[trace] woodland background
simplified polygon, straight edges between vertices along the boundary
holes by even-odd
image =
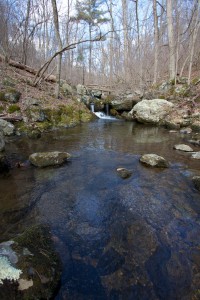
[[[129,88],[135,88],[144,89],[153,84],[155,85],[164,80],[173,80],[177,81],[179,77],[186,76],[189,84],[191,80],[200,75],[200,0],[87,0],[83,1],[69,0],[0,0],[0,56],[6,61],[13,60],[23,65],[27,65],[39,71],[38,75],[42,73],[56,75],[58,82],[61,78],[74,85],[79,83],[86,84],[95,84],[107,86],[123,86]]]

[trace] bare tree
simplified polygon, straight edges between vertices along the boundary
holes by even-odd
[[[176,67],[175,68],[176,63],[175,56],[175,50],[174,35],[173,22],[172,5],[172,0],[167,0],[167,24],[168,34],[169,52],[169,73],[170,79],[175,79],[176,75],[175,73]]]
[[[129,47],[128,30],[128,13],[127,0],[122,0],[122,15],[123,33],[123,37],[124,55],[124,74],[126,81],[128,78],[128,70],[129,62],[128,64],[129,56]]]
[[[62,51],[63,45],[62,47],[62,42],[59,29],[59,25],[58,12],[57,7],[56,0],[51,0],[53,11],[53,15],[54,23],[56,38],[58,45],[58,52],[59,52],[57,56],[58,56],[57,61],[57,72],[56,76],[57,78],[57,82],[55,90],[55,95],[57,99],[59,96],[60,87],[61,71],[62,55]]]
[[[188,84],[192,83],[191,82],[191,77],[193,61],[195,48],[195,44],[197,37],[200,26],[200,1],[198,0],[197,0],[196,7],[197,5],[195,12],[194,22],[194,26],[193,31],[191,37],[190,49],[189,60],[188,78]]]
[[[155,84],[157,83],[158,71],[158,64],[159,46],[159,36],[158,23],[157,6],[157,0],[153,0],[153,7],[154,25],[154,72],[153,83]]]

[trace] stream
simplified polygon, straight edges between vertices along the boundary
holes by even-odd
[[[191,158],[191,154],[174,150],[173,145],[180,143],[186,143],[190,136],[178,133],[170,133],[167,129],[141,125],[131,122],[116,121],[99,119],[91,123],[46,133],[39,140],[32,140],[25,137],[9,137],[6,146],[6,152],[13,167],[8,175],[0,178],[0,241],[8,240],[32,224],[43,223],[50,226],[55,246],[62,260],[63,270],[60,289],[55,300],[84,300],[113,299],[134,300],[179,299],[183,300],[200,299],[200,194],[195,188],[191,180],[192,176],[200,174],[200,161]],[[68,151],[73,156],[67,163],[59,167],[36,168],[26,163],[30,154],[38,151]],[[148,153],[155,153],[164,157],[170,163],[170,167],[166,169],[147,168],[139,162],[140,155]],[[133,171],[132,176],[125,180],[119,177],[116,170],[119,166]],[[14,167],[18,161],[25,163],[24,167],[18,168]],[[192,146],[195,151],[200,151],[198,147]]]

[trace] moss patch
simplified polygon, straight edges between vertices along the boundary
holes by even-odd
[[[4,92],[0,91],[0,101],[6,101],[5,94]]]
[[[17,111],[20,111],[20,107],[18,105],[14,104],[12,106],[11,104],[8,108],[8,113],[13,113]]]

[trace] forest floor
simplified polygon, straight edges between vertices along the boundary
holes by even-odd
[[[42,101],[40,102],[48,106],[55,107],[58,105],[74,104],[74,100],[70,97],[66,97],[61,92],[59,99],[56,99],[54,95],[55,83],[42,80],[35,88],[33,85],[34,75],[24,70],[9,66],[4,64],[5,63],[0,62],[0,90],[10,87],[21,93],[20,100],[18,104],[23,110],[23,99],[28,98],[35,98]]]

